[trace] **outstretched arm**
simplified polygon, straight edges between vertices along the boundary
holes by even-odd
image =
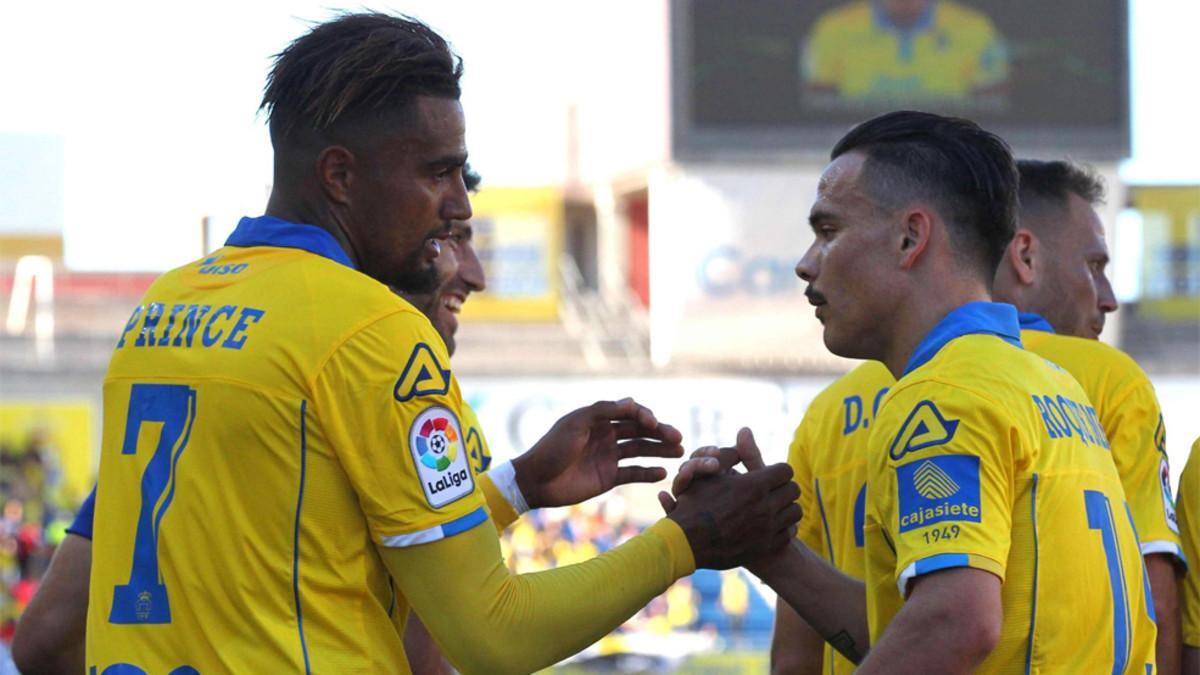
[[[767,555],[787,542],[798,515],[795,510],[796,491],[787,465],[776,465],[750,475],[732,475],[698,480],[671,515],[626,543],[587,562],[527,575],[514,575],[505,568],[494,531],[486,525],[435,542],[403,548],[381,548],[382,557],[402,591],[450,661],[464,672],[532,672],[578,651],[613,629],[679,578],[699,567],[725,568]],[[463,627],[470,626],[471,640],[461,639]]]

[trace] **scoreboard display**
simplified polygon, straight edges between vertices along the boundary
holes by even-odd
[[[673,156],[680,161],[778,159],[825,153],[851,125],[884,111],[914,109],[968,117],[1006,138],[1019,153],[1065,155],[1096,161],[1117,160],[1129,155],[1128,0],[836,0],[671,0]]]

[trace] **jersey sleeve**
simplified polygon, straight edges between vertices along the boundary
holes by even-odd
[[[450,661],[463,673],[531,673],[576,653],[605,635],[682,577],[694,571],[694,560],[684,532],[671,520],[663,519],[632,539],[589,561],[520,576],[506,570],[495,532],[481,528],[424,546],[384,550],[383,557],[398,585]]]
[[[1179,522],[1184,554],[1192,561],[1200,560],[1200,437],[1191,447],[1191,453],[1181,475],[1178,499]],[[1182,639],[1186,646],[1200,648],[1200,571],[1194,563],[1186,572],[1181,583],[1180,596],[1182,611]]]
[[[88,495],[80,506],[70,526],[66,528],[66,532],[72,534],[91,540],[93,536],[94,509],[96,494],[96,489],[94,486],[92,490]]]
[[[376,545],[399,547],[428,543],[466,531],[487,520],[487,512],[469,463],[460,415],[460,393],[449,369],[449,360],[443,344],[424,317],[410,312],[395,312],[357,331],[330,356],[314,382],[313,423],[309,448],[334,453],[353,487]]]
[[[981,89],[1001,84],[1009,80],[1009,59],[1007,45],[990,20],[980,15],[972,27],[973,50],[975,61],[972,71],[971,84],[974,89]]]
[[[481,425],[473,408],[464,401],[461,406],[464,443],[471,465],[476,475],[482,474],[490,469],[492,457]]]
[[[916,577],[947,568],[970,567],[992,572],[1003,580],[1011,541],[1014,455],[1012,426],[997,405],[972,393],[945,384],[917,382],[896,394],[883,409],[870,441],[871,456],[868,497],[895,550],[896,564],[893,573],[902,598],[907,596],[909,582]]]
[[[1165,444],[1165,431],[1159,405],[1152,386],[1144,377],[1126,394],[1105,409],[1102,421],[1139,537],[1143,555],[1158,553],[1175,556],[1181,563],[1186,564],[1181,545]]]
[[[800,488],[800,495],[797,501],[802,510],[802,516],[798,526],[797,538],[810,548],[820,554],[825,550],[825,546],[818,508],[815,498],[810,436],[812,430],[813,422],[807,412],[804,419],[797,428],[789,448],[788,461],[794,472],[794,480]]]
[[[841,62],[843,45],[846,37],[844,28],[836,15],[828,16],[819,19],[802,45],[801,60],[801,75],[803,83],[809,86],[836,89],[840,87],[842,78],[842,67]]]

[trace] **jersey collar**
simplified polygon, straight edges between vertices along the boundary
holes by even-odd
[[[1018,317],[1021,330],[1033,330],[1051,333],[1056,333],[1052,325],[1037,313],[1021,312]]]
[[[972,302],[959,307],[952,311],[928,333],[915,350],[902,374],[906,375],[929,361],[949,342],[959,337],[972,334],[994,335],[1017,347],[1022,347],[1019,335],[1020,328],[1016,308],[1010,304],[986,302]]]
[[[329,259],[354,269],[354,265],[345,251],[331,234],[325,230],[313,225],[292,223],[270,216],[263,216],[255,218],[243,217],[224,245],[241,247],[266,246],[300,249]]]

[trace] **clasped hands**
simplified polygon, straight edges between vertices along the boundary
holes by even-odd
[[[658,494],[668,518],[676,522],[687,536],[697,568],[725,569],[757,564],[781,552],[793,538],[802,511],[796,503],[800,489],[792,480],[792,469],[786,464],[765,465],[750,429],[740,430],[735,447],[707,447],[699,449],[679,468],[670,491]],[[675,427],[659,422],[651,410],[628,398],[616,402],[604,401],[573,411],[562,418],[527,452],[513,461],[518,485],[531,508],[580,503],[622,484],[658,482],[667,476],[665,468],[619,465],[619,460],[650,457],[682,457],[682,435]],[[748,469],[744,474],[734,469],[738,463]]]

